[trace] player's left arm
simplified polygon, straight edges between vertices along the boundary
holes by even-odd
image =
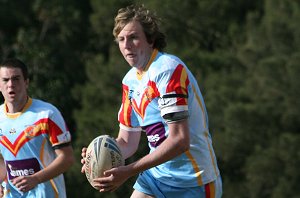
[[[53,162],[52,162],[46,167],[40,171],[32,175],[28,176],[22,176],[18,177],[13,180],[13,184],[21,191],[26,192],[30,190],[40,183],[46,182],[47,181],[63,173],[68,170],[75,161],[74,155],[73,154],[73,150],[71,145],[68,145],[63,147],[55,149],[55,152],[57,156]]]
[[[49,128],[49,137],[51,141],[52,147],[57,157],[46,167],[40,171],[33,175],[38,179],[39,183],[45,182],[63,173],[68,170],[75,161],[73,150],[71,143],[71,136],[63,117],[59,110],[54,106],[50,109],[53,111],[50,117],[50,121],[48,122]]]
[[[65,172],[72,166],[75,161],[75,159],[73,153],[73,149],[71,145],[70,145],[55,149],[55,152],[57,156],[53,162],[48,166],[41,171],[35,174],[35,175],[38,179],[40,183],[47,181]]]
[[[174,158],[180,155],[186,151],[190,148],[190,139],[188,123],[188,119],[184,119],[177,121],[168,123],[169,129],[169,134],[165,141],[161,143],[162,144],[158,146],[156,150],[137,161],[129,165],[129,167],[131,175],[134,175],[145,170],[161,164]]]

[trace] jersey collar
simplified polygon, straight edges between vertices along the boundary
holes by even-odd
[[[21,111],[16,113],[9,113],[8,110],[6,103],[4,103],[4,111],[7,117],[12,118],[16,118],[18,117],[30,107],[32,103],[32,98],[28,97],[28,99],[25,105]]]

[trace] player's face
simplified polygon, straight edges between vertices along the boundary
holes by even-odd
[[[119,48],[126,61],[133,67],[135,67],[139,70],[143,70],[143,69],[147,64],[151,56],[153,50],[152,45],[147,42],[146,36],[140,23],[139,22],[134,20],[130,22],[122,29],[117,38],[118,44],[119,44]]]
[[[18,106],[23,104],[26,103],[27,97],[28,80],[25,80],[23,76],[22,71],[20,68],[15,68],[1,67],[0,70],[0,90],[8,106],[12,105],[13,106]]]

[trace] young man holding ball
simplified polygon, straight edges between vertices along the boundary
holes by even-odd
[[[160,197],[222,197],[222,182],[208,127],[208,118],[203,98],[195,78],[184,63],[176,56],[164,53],[163,50],[166,45],[165,36],[159,29],[158,20],[154,13],[142,6],[133,5],[119,10],[115,20],[115,25],[113,33],[123,56],[131,67],[123,79],[123,93],[122,104],[118,116],[120,124],[119,134],[116,140],[125,159],[131,156],[137,151],[142,131],[146,132],[151,152],[133,163],[106,171],[105,176],[94,180],[96,186],[100,188],[100,192],[112,191],[116,189],[132,176],[139,174],[131,198]],[[82,163],[84,163],[85,147],[82,152]]]

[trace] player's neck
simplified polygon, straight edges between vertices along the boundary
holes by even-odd
[[[149,53],[149,55],[146,59],[145,63],[142,66],[138,67],[137,68],[137,73],[140,75],[142,75],[144,71],[147,71],[149,67],[155,58],[158,52],[158,50],[156,49],[152,49],[151,53]]]
[[[17,102],[8,102],[4,103],[6,104],[6,106],[7,113],[15,113],[22,112],[28,101],[29,97],[27,95],[27,97],[22,100],[23,101]]]

